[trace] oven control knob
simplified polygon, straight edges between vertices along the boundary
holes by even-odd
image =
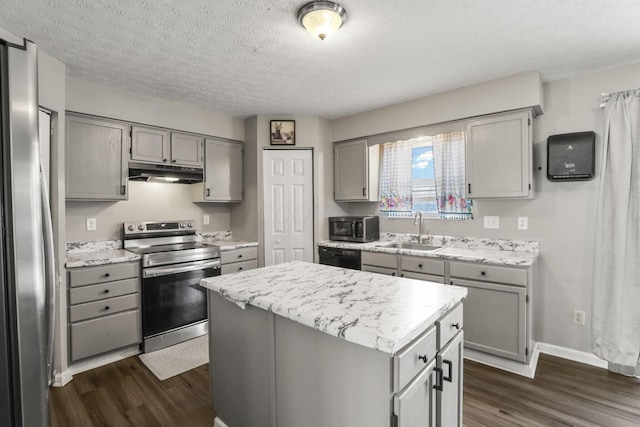
[[[129,231],[134,231],[134,227],[133,225],[129,225],[128,228]]]
[[[138,230],[143,231],[144,229],[144,225],[141,224],[137,226]]]
[[[194,223],[191,221],[189,221],[187,225],[188,225],[189,228],[193,228],[194,227]]]
[[[179,225],[180,228],[185,228],[186,224],[183,222],[182,221]]]

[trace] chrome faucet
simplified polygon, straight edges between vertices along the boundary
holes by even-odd
[[[423,216],[421,211],[417,211],[415,215],[414,220],[414,226],[417,225],[419,226],[419,230],[418,241],[421,245],[423,242],[423,225],[422,220],[423,222]]]

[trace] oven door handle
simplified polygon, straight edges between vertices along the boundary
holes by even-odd
[[[220,268],[220,260],[213,260],[211,261],[203,261],[191,262],[186,265],[176,266],[171,266],[147,268],[143,269],[143,278],[147,278],[161,276],[169,275],[192,271],[200,270],[208,268]]]

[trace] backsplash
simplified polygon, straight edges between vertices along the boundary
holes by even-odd
[[[535,241],[522,241],[516,240],[496,239],[473,237],[466,237],[427,235],[425,238],[424,243],[431,245],[475,249],[488,249],[508,251],[535,253],[539,253],[539,242]],[[380,241],[411,242],[418,242],[418,234],[394,233],[380,232]]]

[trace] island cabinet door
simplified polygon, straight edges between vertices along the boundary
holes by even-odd
[[[443,427],[455,427],[462,426],[462,402],[463,380],[463,332],[461,329],[455,336],[438,354],[436,357],[437,368],[442,369],[442,381],[438,381],[436,400],[437,406],[437,425]]]
[[[436,363],[435,357],[424,369],[403,390],[394,397],[394,413],[397,427],[436,427],[436,396],[435,383],[436,373],[435,371]]]

